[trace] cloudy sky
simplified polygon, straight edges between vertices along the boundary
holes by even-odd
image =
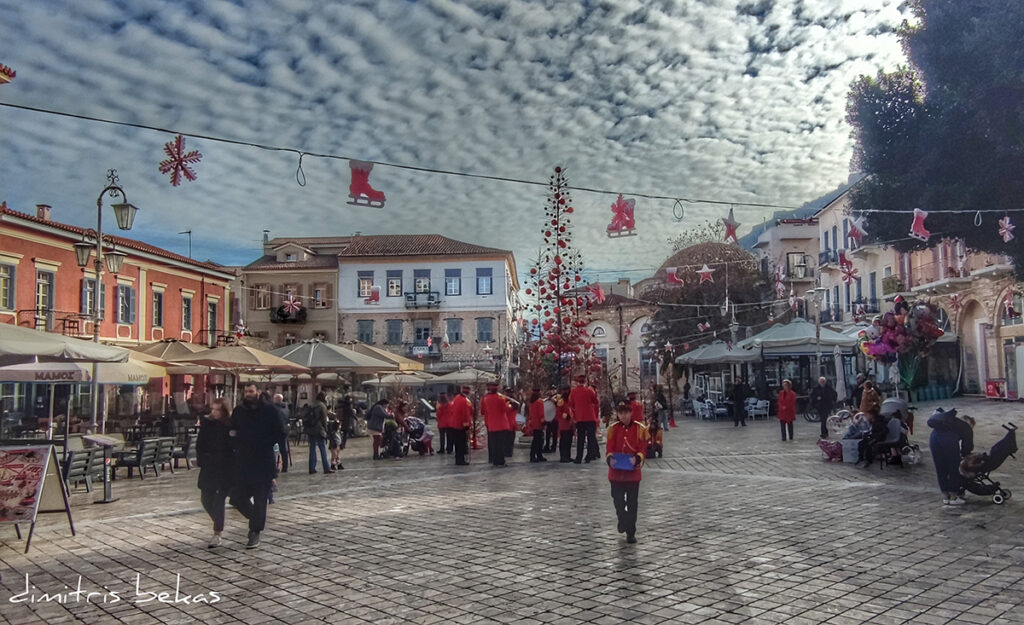
[[[295,182],[298,155],[195,138],[199,135],[425,168],[546,182],[555,164],[564,165],[574,186],[735,203],[741,234],[772,211],[742,202],[797,206],[834,188],[848,178],[851,144],[843,110],[850,80],[903,62],[893,30],[903,19],[898,0],[480,0],[453,1],[203,0],[168,2],[153,0],[0,0],[0,61],[18,71],[14,82],[0,87],[0,101],[163,128],[186,134],[187,147],[202,151],[197,180],[174,188],[157,169],[170,134],[0,107],[0,200],[29,213],[38,202],[53,205],[55,219],[89,226],[107,168],[117,168],[130,201],[142,208],[131,235],[185,254],[188,240],[175,232],[193,230],[193,256],[233,265],[255,260],[264,228],[274,236],[367,233],[439,233],[466,241],[514,250],[523,274],[539,244],[545,188],[380,166],[371,173],[371,184],[388,195],[385,209],[347,206],[350,173],[347,161],[304,157],[305,188]],[[684,221],[674,221],[671,200],[637,200],[637,237],[612,240],[604,235],[614,196],[576,191],[576,238],[589,268],[603,280],[644,277],[669,254],[669,235],[725,214],[727,207],[687,203]]]

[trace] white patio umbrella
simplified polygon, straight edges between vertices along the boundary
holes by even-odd
[[[842,350],[837,344],[833,349],[833,353],[836,376],[836,381],[835,390],[838,398],[847,398],[847,390],[845,376],[845,372],[843,368]]]
[[[392,373],[382,376],[375,380],[368,380],[365,384],[378,387],[389,386],[414,387],[421,387],[427,384],[437,381],[438,378],[428,379],[421,375],[414,375],[406,373]]]
[[[58,334],[45,332],[4,323],[0,323],[0,365],[43,362],[126,362],[130,351],[122,348],[104,345]]]
[[[689,364],[695,366],[705,366],[719,364],[737,364],[755,361],[760,358],[760,354],[732,346],[723,341],[715,341],[697,354],[690,353],[690,358],[682,364]]]
[[[738,342],[737,347],[745,351],[758,352],[762,350],[765,355],[812,355],[816,352],[819,341],[815,325],[805,320],[797,318],[786,324],[775,325],[758,334]],[[851,337],[825,327],[820,327],[820,346],[830,348],[837,346],[844,348],[852,348],[856,343],[856,337]]]
[[[465,368],[442,375],[433,379],[430,383],[459,384],[473,384],[490,382],[494,382],[498,380],[497,374],[473,368]]]

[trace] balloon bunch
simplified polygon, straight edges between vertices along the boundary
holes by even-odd
[[[895,362],[900,354],[913,354],[917,356],[925,356],[943,332],[938,326],[937,321],[939,311],[935,305],[927,302],[920,302],[911,307],[904,302],[900,296],[894,303],[894,310],[874,318],[870,327],[858,333],[858,347],[870,359],[888,364]]]

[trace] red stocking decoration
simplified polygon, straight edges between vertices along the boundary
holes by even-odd
[[[926,241],[930,238],[931,234],[925,227],[924,222],[928,215],[927,212],[916,207],[913,211],[914,216],[909,235],[912,237],[922,241]]]
[[[369,176],[374,163],[353,160],[349,161],[351,171],[350,198],[348,204],[356,206],[365,206],[379,208],[384,206],[386,199],[384,193],[373,188],[369,182]]]

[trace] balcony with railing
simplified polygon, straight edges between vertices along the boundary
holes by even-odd
[[[439,308],[441,302],[440,293],[437,291],[430,291],[428,292],[408,292],[404,293],[405,299],[405,307],[414,309],[423,308]]]
[[[860,298],[852,302],[854,314],[876,314],[880,313],[880,301],[876,298]]]
[[[416,358],[422,358],[426,357],[435,358],[442,356],[441,349],[442,337],[432,337],[430,341],[424,340],[414,340],[410,346],[407,355]]]
[[[843,320],[843,310],[838,304],[823,308],[819,313],[819,319],[821,323],[840,322]]]
[[[830,269],[838,269],[839,251],[831,249],[819,252],[818,262],[818,266],[821,270]]]
[[[86,323],[90,322],[91,329],[91,317],[76,311],[62,311],[49,308],[34,308],[16,310],[17,325],[43,331],[62,334],[66,336],[78,337],[91,336],[86,334]]]

